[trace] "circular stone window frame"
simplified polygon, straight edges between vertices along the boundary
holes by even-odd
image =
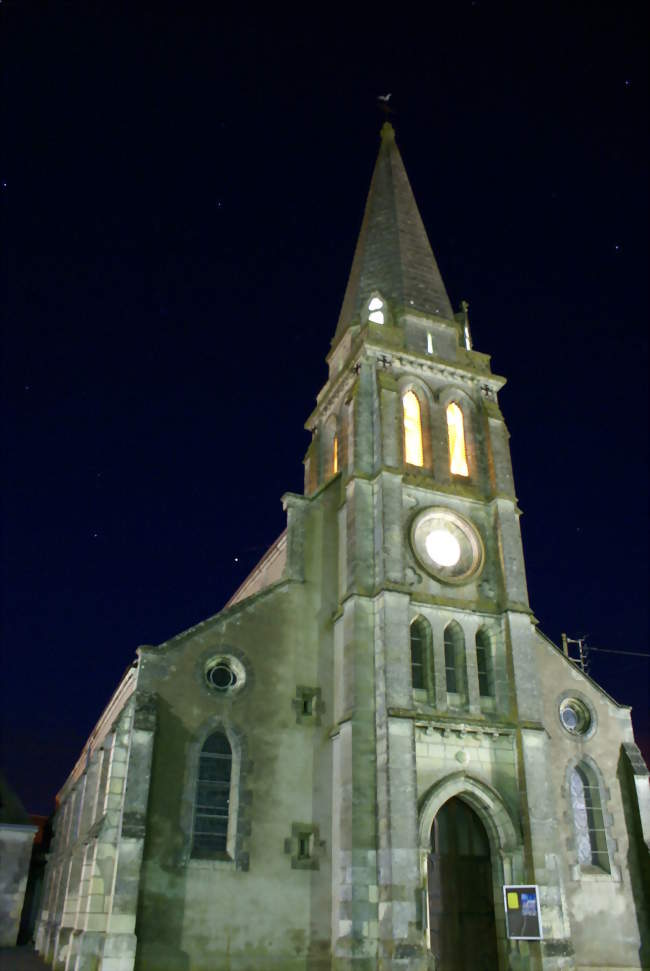
[[[415,515],[410,528],[410,544],[416,559],[429,575],[443,583],[454,585],[463,584],[479,576],[485,563],[485,548],[478,529],[467,519],[447,507],[435,506],[422,510]],[[445,567],[435,562],[427,551],[426,542],[427,535],[435,528],[441,528],[451,534],[459,543],[461,550],[460,560],[452,566]],[[460,572],[455,572],[460,564]]]
[[[582,693],[574,691],[567,691],[558,697],[556,707],[556,717],[565,735],[577,742],[583,742],[593,737],[597,729],[597,718],[595,710],[592,704]],[[567,727],[564,722],[562,716],[563,711],[571,705],[578,709],[578,713],[582,718],[582,722],[585,727],[581,729],[573,730]]]
[[[248,683],[248,673],[246,664],[229,649],[217,653],[213,652],[201,661],[201,679],[204,686],[213,697],[226,698],[233,698],[242,692]],[[235,676],[235,684],[220,688],[210,680],[209,672],[220,666],[228,667]]]

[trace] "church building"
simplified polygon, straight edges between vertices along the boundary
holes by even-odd
[[[650,967],[648,920],[650,872],[650,794],[647,769],[634,741],[629,708],[616,702],[539,630],[529,603],[508,433],[498,400],[505,379],[491,371],[489,355],[473,349],[466,307],[454,313],[425,231],[390,124],[386,122],[343,303],[327,360],[330,374],[306,423],[312,437],[305,461],[304,494],[285,493],[286,528],[220,612],[157,646],[142,646],[112,697],[60,792],[37,939],[39,953],[55,968],[71,971],[620,971]]]

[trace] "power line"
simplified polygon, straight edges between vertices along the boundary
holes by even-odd
[[[589,644],[588,651],[590,652],[611,653],[611,654],[650,658],[650,653],[644,652],[635,652],[619,650],[604,649],[593,647]]]

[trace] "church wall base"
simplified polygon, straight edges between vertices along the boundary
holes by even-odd
[[[53,949],[52,964],[54,971],[65,971],[73,932],[72,928],[68,926],[59,927],[56,933],[54,945]]]
[[[111,933],[105,936],[102,961],[100,967],[101,971],[133,971],[135,963],[137,944],[136,934],[122,933],[124,934]]]

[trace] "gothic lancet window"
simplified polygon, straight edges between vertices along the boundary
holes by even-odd
[[[447,407],[446,412],[447,418],[450,464],[450,470],[453,475],[469,476],[466,452],[463,414],[460,407],[453,401]]]
[[[476,638],[476,656],[479,687],[479,695],[482,697],[489,697],[493,695],[492,659],[490,638],[486,630],[482,628],[477,631]]]
[[[210,735],[206,740],[200,752],[195,804],[192,852],[193,857],[207,858],[226,853],[227,849],[232,765],[232,751],[227,736],[219,731]]]
[[[435,696],[434,687],[432,636],[430,625],[423,617],[418,617],[410,624],[410,637],[412,684],[414,691],[426,691],[429,699],[432,703]]]
[[[447,691],[453,693],[457,692],[457,673],[455,651],[452,641],[445,636],[445,660],[446,682]]]
[[[410,634],[411,660],[412,684],[413,689],[424,689],[425,685],[424,668],[424,652],[425,646],[416,622],[411,625]]]
[[[423,467],[422,426],[420,404],[416,395],[413,391],[407,391],[402,397],[403,413],[404,445],[404,455],[406,463],[416,466]]]
[[[338,442],[338,437],[336,434],[333,439],[332,448],[332,474],[335,475],[338,473],[339,469]]]
[[[465,696],[465,644],[463,632],[458,622],[452,621],[444,630],[444,644],[446,687],[448,694]]]
[[[606,872],[610,872],[610,867],[604,819],[601,805],[600,788],[596,773],[588,764],[581,762],[573,768],[570,777],[570,795],[579,865],[584,866],[594,866]]]

